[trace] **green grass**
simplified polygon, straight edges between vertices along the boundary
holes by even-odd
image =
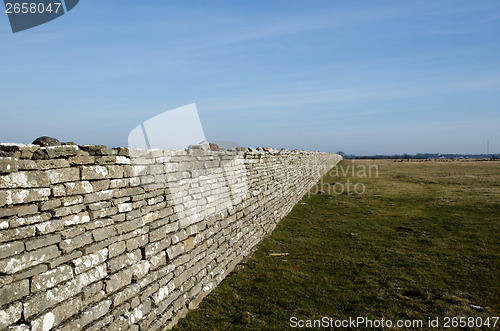
[[[328,185],[323,185],[323,194],[305,196],[289,215],[281,221],[271,236],[266,239],[243,268],[230,274],[213,293],[206,297],[198,309],[192,311],[176,325],[176,330],[280,330],[288,328],[292,316],[302,319],[317,319],[326,316],[336,319],[363,316],[375,319],[425,319],[429,317],[478,316],[500,316],[500,162],[398,162],[386,161],[343,161],[337,169],[362,170],[362,166],[379,165],[379,177],[353,177],[351,170],[347,176],[335,176],[336,170],[323,178],[323,182],[340,190],[340,183],[363,183],[366,190],[364,194],[328,194]],[[271,252],[290,253],[286,256],[269,256]],[[470,304],[486,307],[483,312],[473,308]]]

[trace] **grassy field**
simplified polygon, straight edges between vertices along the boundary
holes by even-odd
[[[290,318],[307,319],[318,319],[324,316],[339,320],[363,316],[372,319],[400,320],[438,318],[442,328],[445,316],[489,317],[500,316],[500,162],[477,161],[427,162],[380,160],[354,162],[345,160],[324,177],[314,192],[322,190],[322,194],[306,195],[287,217],[281,221],[271,236],[266,239],[248,262],[241,269],[230,274],[213,293],[206,298],[197,310],[192,311],[176,326],[176,330],[282,330],[290,327]],[[289,253],[277,257],[271,253]],[[500,320],[494,328],[500,329]],[[359,194],[354,193],[354,183]]]

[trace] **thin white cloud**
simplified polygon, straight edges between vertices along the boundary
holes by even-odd
[[[206,100],[200,104],[200,108],[204,111],[211,111],[218,112],[254,109],[261,109],[266,112],[268,108],[316,104],[329,104],[333,105],[353,101],[357,101],[369,99],[373,100],[386,99],[405,98],[418,96],[448,93],[453,93],[482,90],[500,91],[500,77],[496,76],[494,77],[482,77],[461,82],[455,82],[433,83],[428,81],[416,82],[405,82],[342,88],[311,91],[307,91],[299,93],[281,93],[258,95],[244,95],[229,97],[225,97],[224,99]]]

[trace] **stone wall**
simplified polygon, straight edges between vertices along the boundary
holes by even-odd
[[[178,151],[111,149],[104,146],[82,146],[70,145],[47,147],[28,145],[0,144],[0,329],[21,330],[126,330],[149,330],[168,329],[193,308],[239,263],[249,255],[320,177],[341,160],[340,155],[318,152],[266,150],[241,152],[192,150]]]

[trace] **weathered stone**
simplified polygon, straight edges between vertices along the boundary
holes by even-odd
[[[61,144],[61,142],[55,138],[50,137],[46,136],[42,136],[35,139],[32,143],[32,144],[37,145],[42,147],[53,146],[60,146]]]
[[[14,280],[21,280],[26,279],[44,272],[48,270],[48,269],[47,265],[43,264],[39,264],[34,267],[24,270],[15,274],[14,275]]]
[[[20,324],[22,325],[11,325],[8,329],[8,331],[30,331],[30,327],[29,326],[25,324]]]
[[[22,311],[22,304],[21,302],[17,302],[8,306],[8,307],[3,310],[0,310],[0,329],[2,330],[6,329],[11,325],[15,323],[19,320],[21,319]]]
[[[0,189],[25,188],[30,188],[49,187],[49,179],[46,173],[38,171],[22,171],[20,172],[15,172],[5,175],[0,176]]]
[[[131,251],[136,249],[140,247],[144,247],[148,242],[148,234],[144,234],[130,239],[126,241],[126,246],[128,251]]]
[[[50,311],[31,321],[31,331],[41,331],[50,330],[61,323],[64,320],[76,314],[81,310],[83,305],[80,297],[75,297],[61,304],[54,308]]]
[[[51,190],[48,188],[35,188],[31,189],[15,189],[3,191],[0,191],[0,207],[5,204],[9,205],[14,204],[30,203],[31,202],[47,200],[50,195]]]
[[[102,300],[105,296],[105,292],[103,291],[104,287],[104,285],[103,281],[99,281],[99,282],[94,283],[86,287],[82,290],[83,297],[83,301],[86,306],[91,305]]]
[[[170,281],[165,285],[160,288],[152,297],[156,305],[158,305],[158,304],[166,299],[170,303],[177,298],[177,297],[180,293],[181,292],[177,291],[177,296],[171,294],[175,291],[175,286],[174,282]]]
[[[95,241],[102,241],[108,238],[115,236],[117,233],[116,228],[115,230],[114,226],[108,226],[110,227],[99,228],[92,231],[92,235],[93,235]]]
[[[106,277],[107,275],[106,266],[103,264],[77,276],[68,282],[58,286],[36,294],[25,300],[23,313],[25,318],[29,319],[30,317],[46,310],[67,299],[76,296],[85,287]]]
[[[64,253],[68,253],[78,248],[88,245],[93,242],[92,234],[87,232],[73,238],[64,240],[59,243],[59,246]]]
[[[64,226],[68,226],[84,224],[90,221],[90,217],[89,217],[88,213],[84,212],[76,215],[67,216],[62,218],[61,219],[64,225]]]
[[[92,254],[86,255],[73,260],[72,263],[75,269],[75,274],[79,274],[96,266],[104,262],[108,256],[108,249],[104,248]]]
[[[119,234],[126,233],[130,232],[144,226],[146,224],[145,223],[144,219],[140,218],[129,221],[120,223],[121,224],[116,224],[116,226],[115,227]]]
[[[22,226],[40,223],[42,223],[50,219],[52,214],[48,213],[41,213],[41,214],[22,217],[17,217],[10,220],[9,225],[10,228],[14,228]]]
[[[61,219],[54,219],[41,223],[35,224],[36,231],[37,235],[43,235],[53,233],[62,230],[64,226],[64,221]]]
[[[112,204],[111,201],[100,201],[92,203],[91,203],[87,205],[87,208],[93,211],[101,210],[103,209],[110,208]]]
[[[36,152],[45,150],[50,159],[56,159],[62,157],[66,158],[77,155],[82,155],[83,152],[82,152],[76,144],[72,143],[66,143],[62,146],[48,146],[48,147],[40,149]],[[33,157],[35,160],[35,155]]]
[[[114,149],[108,148],[107,146],[103,145],[84,145],[79,147],[81,148],[81,149],[87,152],[91,155],[114,155],[118,154],[118,151]]]
[[[59,234],[51,234],[53,235],[48,235],[28,240],[25,242],[26,248],[28,251],[37,249],[43,247],[58,243],[61,241],[61,235]]]
[[[147,259],[170,246],[171,242],[171,238],[169,237],[156,242],[150,244],[145,247],[145,255],[146,259]]]
[[[73,196],[69,196],[61,198],[60,201],[61,201],[63,206],[71,206],[84,203],[83,202],[83,197],[80,195],[71,195]],[[68,190],[67,191],[68,193]]]
[[[80,172],[78,168],[59,168],[61,169],[56,169],[46,170],[45,173],[47,174],[50,184],[54,184],[70,182],[78,181],[80,178]]]
[[[106,281],[106,293],[111,293],[127,285],[131,284],[132,278],[132,273],[131,271],[128,267],[127,269],[123,269],[109,277],[109,280]]]
[[[66,190],[63,184],[57,184],[55,185],[51,185],[52,195],[52,196],[57,197],[67,196],[66,195]]]
[[[33,226],[25,226],[27,227],[23,227],[12,229],[0,230],[0,243],[7,242],[19,239],[27,238],[35,236],[36,230],[37,229]]]
[[[38,170],[39,168],[39,167],[36,161],[30,160],[18,160],[18,169],[21,170]]]
[[[150,260],[150,268],[151,270],[155,270],[164,265],[167,263],[166,256],[166,252],[164,251],[162,251],[156,255],[152,256],[149,260]]]
[[[112,218],[104,218],[102,219],[98,219],[85,224],[84,226],[87,231],[91,231],[100,228],[102,228],[113,225],[114,223]]]
[[[12,157],[17,158],[26,159],[30,159],[35,151],[40,148],[39,146],[30,144],[18,144],[6,143],[2,143],[0,146],[0,156]]]
[[[0,157],[0,173],[9,173],[18,171],[18,161],[15,159],[11,157]]]
[[[80,320],[80,326],[83,327],[103,316],[108,312],[111,305],[111,300],[104,300],[87,310],[82,313]]]
[[[48,211],[53,210],[61,206],[62,204],[61,200],[59,199],[51,199],[47,201],[45,201],[40,203],[40,211]]]
[[[89,210],[89,215],[91,219],[97,219],[106,217],[111,216],[117,213],[118,211],[119,210],[115,207],[110,207],[112,208],[107,208],[96,210]]]
[[[31,292],[33,293],[46,290],[46,289],[51,288],[59,284],[69,280],[73,278],[73,269],[68,265],[62,265],[58,267],[45,272],[40,274],[33,277],[31,283]]]
[[[58,250],[57,246],[53,245],[54,246],[45,247],[41,249],[24,253],[18,256],[6,258],[7,259],[0,260],[0,273],[12,274],[50,260],[60,255],[62,253]]]
[[[133,280],[139,280],[146,276],[150,269],[150,262],[146,260],[147,261],[140,261],[139,263],[135,264],[132,266],[132,270],[133,276],[132,275]]]
[[[132,211],[132,204],[130,203],[122,203],[124,204],[120,204],[116,207],[118,207],[118,211],[121,213],[128,212]]]
[[[261,149],[254,153],[244,152],[237,153],[202,151],[138,151],[139,160],[129,156],[130,149],[111,150],[104,147],[84,147],[86,153],[74,147],[52,148],[9,146],[0,148],[0,154],[16,158],[17,170],[0,173],[0,242],[7,243],[0,246],[0,264],[9,265],[11,275],[0,271],[0,289],[18,284],[19,279],[30,278],[32,292],[12,301],[24,300],[24,318],[11,323],[32,322],[35,329],[45,326],[62,330],[132,328],[151,329],[171,327],[186,311],[186,302],[191,307],[218,284],[244,256],[248,256],[261,239],[270,233],[280,218],[291,210],[296,199],[306,193],[308,187],[335,163],[326,153],[292,152]],[[37,258],[27,258],[27,254],[56,246],[66,252],[40,263]],[[69,302],[75,298],[82,301],[74,311]],[[13,258],[24,259],[26,263],[13,262],[9,262]],[[48,195],[42,191],[31,190],[48,188]],[[113,311],[107,306],[113,300]],[[155,301],[154,309],[149,298]]]
[[[78,251],[71,252],[73,253],[62,255],[62,256],[51,261],[49,263],[50,268],[52,269],[62,264],[70,261],[82,256],[82,252]]]
[[[95,192],[100,191],[104,191],[109,189],[110,184],[110,180],[109,179],[106,179],[102,180],[94,180],[93,179],[92,184],[94,191]]]
[[[57,218],[74,214],[78,213],[84,210],[85,208],[83,204],[77,204],[79,205],[74,205],[62,207],[53,210],[52,215]]]
[[[70,166],[68,161],[64,159],[53,159],[49,160],[37,160],[36,162],[40,170],[54,169],[59,168],[66,168]]]
[[[73,156],[69,158],[68,159],[69,164],[72,165],[86,165],[93,164],[95,163],[95,159],[94,156],[84,155],[76,155],[78,156]]]
[[[23,252],[25,247],[23,242],[16,242],[8,243],[0,245],[0,259],[4,259],[4,258],[19,254],[19,253]]]
[[[111,179],[122,178],[124,177],[124,171],[122,166],[114,165],[109,165],[107,166],[108,172],[107,178]]]
[[[132,265],[141,260],[142,256],[142,255],[139,249],[135,250],[135,251],[123,254],[119,256],[108,261],[108,266],[109,270],[113,273],[128,266]],[[132,272],[133,274],[133,269]]]
[[[82,181],[78,182],[68,182],[64,183],[66,193],[69,195],[79,195],[91,193],[94,191],[92,184],[88,181]]]
[[[138,294],[141,288],[138,284],[132,284],[112,295],[113,301],[113,306],[116,307]]]
[[[110,245],[109,248],[109,258],[112,258],[117,256],[124,252],[126,249],[126,243],[123,241],[121,241]]]
[[[81,173],[83,181],[84,180],[106,179],[108,178],[109,171],[108,168],[104,166],[99,166],[94,165],[90,166],[83,166],[81,169]]]
[[[176,257],[183,253],[185,248],[184,249],[184,245],[181,243],[174,245],[169,247],[167,250],[167,255],[169,259],[169,260],[173,260]]]
[[[22,217],[28,215],[36,214],[38,210],[38,206],[35,204],[28,204],[26,205],[12,206],[0,208],[0,218],[8,217],[18,215],[16,216]]]
[[[103,191],[97,192],[90,194],[88,194],[84,196],[84,204],[88,204],[100,201],[110,200],[112,199],[114,194],[114,190],[107,190]]]
[[[84,248],[83,247],[83,251],[85,255],[93,253],[103,248],[107,247],[120,239],[118,236],[114,236],[116,237],[109,238],[103,241],[95,243]]]
[[[219,147],[219,145],[215,143],[209,143],[209,147],[211,151],[221,151],[221,147]]]
[[[112,179],[110,182],[110,188],[113,189],[128,187],[130,184],[130,180],[128,179]]]
[[[125,315],[132,325],[136,323],[140,320],[148,313],[151,311],[151,307],[152,303],[150,299],[148,299],[136,307],[131,311],[125,313]]]
[[[24,280],[8,284],[0,287],[0,306],[20,299],[28,295],[29,295],[29,280],[26,279]]]

